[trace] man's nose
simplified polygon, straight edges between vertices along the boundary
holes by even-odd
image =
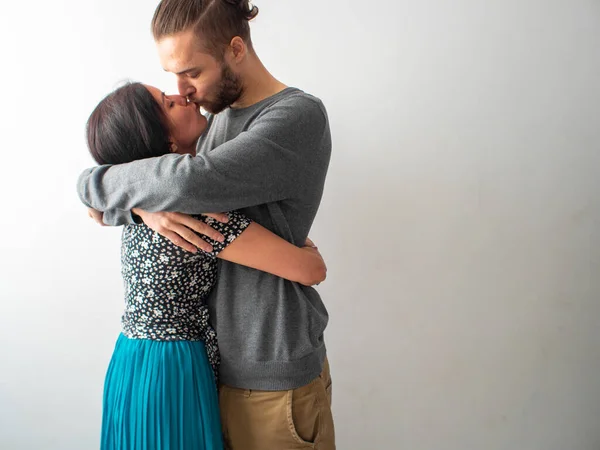
[[[179,79],[177,84],[178,86],[178,90],[180,95],[184,97],[184,98],[190,96],[194,93],[195,93],[195,89],[185,81],[181,79]]]

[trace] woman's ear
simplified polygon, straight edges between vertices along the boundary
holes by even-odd
[[[170,152],[172,153],[176,153],[178,152],[178,148],[176,144],[172,142],[170,144]]]

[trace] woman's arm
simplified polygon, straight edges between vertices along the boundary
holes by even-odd
[[[225,223],[214,219],[223,215],[197,216],[208,226],[213,227],[224,236],[224,241],[216,241],[206,236],[200,236],[202,240],[209,244],[213,250],[210,254],[219,258],[276,275],[282,278],[309,286],[320,283],[326,278],[326,266],[320,254],[312,242],[307,240],[307,246],[300,248],[290,243],[236,211],[225,213],[229,220]],[[153,229],[155,228],[147,223],[147,213],[139,210],[139,215],[145,223]],[[176,246],[178,242],[172,241]]]
[[[310,245],[300,248],[288,242],[255,222],[252,222],[237,238],[218,254],[218,258],[273,274],[282,278],[297,282],[307,286],[312,286],[325,280],[327,270],[324,262],[316,247]]]

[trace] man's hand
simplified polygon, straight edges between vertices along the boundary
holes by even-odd
[[[197,235],[200,234],[219,242],[224,242],[224,236],[220,233],[202,221],[197,220],[186,214],[170,212],[159,212],[151,213],[135,208],[131,211],[140,217],[146,225],[181,248],[192,253],[196,253],[198,248],[210,253],[214,249],[211,245]],[[213,218],[220,222],[225,223],[228,221],[228,215],[220,213],[206,214],[205,215]]]
[[[88,208],[88,216],[93,219],[96,223],[102,226],[106,226],[103,221],[103,212],[96,210],[92,208]]]

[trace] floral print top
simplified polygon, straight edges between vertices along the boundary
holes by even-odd
[[[224,224],[205,216],[194,216],[210,225],[224,235],[225,241],[221,243],[202,237],[213,246],[213,254],[200,251],[194,254],[181,249],[159,234],[143,224],[132,224],[125,226],[123,231],[121,252],[122,274],[125,286],[125,311],[122,317],[122,331],[125,336],[134,339],[145,339],[165,341],[185,340],[196,341],[204,341],[209,360],[216,374],[219,362],[219,356],[215,332],[209,324],[209,316],[205,300],[217,280],[217,264],[216,255],[237,238],[251,221],[238,212],[230,212],[228,223]]]

